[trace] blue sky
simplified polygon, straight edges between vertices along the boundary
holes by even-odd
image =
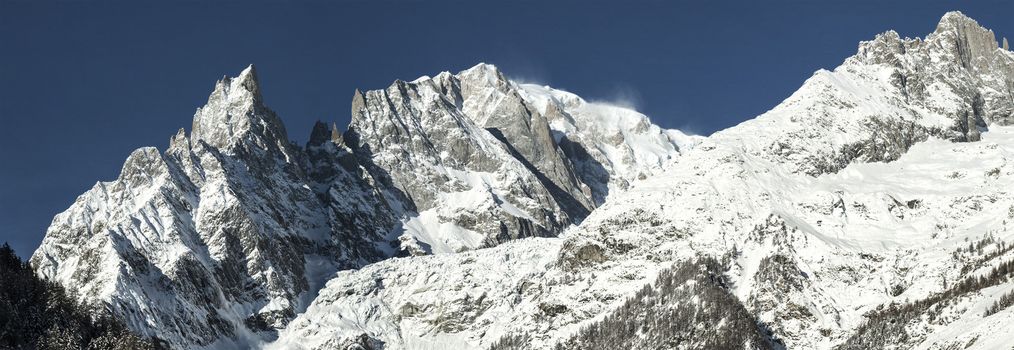
[[[114,179],[128,153],[141,146],[166,147],[169,137],[182,127],[189,129],[194,110],[203,105],[217,78],[236,74],[248,64],[256,64],[267,102],[285,121],[291,139],[303,144],[315,119],[347,124],[352,91],[383,88],[395,80],[460,70],[481,62],[495,63],[510,77],[565,89],[592,100],[620,101],[634,105],[660,125],[706,135],[767,111],[790,94],[818,68],[833,68],[854,52],[859,42],[891,28],[910,38],[929,33],[946,10],[961,10],[1001,36],[1014,37],[1014,2],[1004,0],[950,1],[583,1],[435,2],[413,1],[277,2],[188,1],[124,3],[71,1],[42,3],[2,0],[0,10],[0,241],[8,241],[25,257],[38,246],[51,219],[96,182]]]

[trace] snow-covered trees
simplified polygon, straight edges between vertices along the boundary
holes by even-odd
[[[38,278],[28,263],[21,260],[6,242],[0,249],[0,349],[157,349],[156,344],[132,334],[119,322],[102,309],[89,305],[76,303],[61,286],[55,283]]]
[[[712,258],[701,258],[695,261],[686,261],[662,272],[653,285],[646,286],[620,307],[600,321],[584,328],[572,338],[557,345],[559,349],[770,349],[773,344],[763,329],[735,296],[729,293],[729,283],[720,264]]]
[[[890,344],[905,344],[915,341],[908,332],[906,326],[925,315],[931,320],[935,319],[942,308],[950,304],[959,297],[989,287],[1008,282],[1014,274],[1014,260],[1007,260],[999,263],[987,273],[980,276],[970,276],[955,284],[951,288],[923,299],[903,304],[891,304],[867,314],[867,322],[858,328],[849,339],[837,348],[838,350],[882,348]],[[1014,303],[1014,295],[1009,294],[1002,297],[991,307],[986,310],[984,317],[1001,310]]]
[[[1012,291],[1004,294],[988,308],[986,310],[983,316],[987,317],[992,315],[1011,306],[1014,306],[1014,291]]]

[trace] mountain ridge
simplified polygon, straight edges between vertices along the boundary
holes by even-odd
[[[548,348],[596,322],[669,266],[703,253],[725,262],[732,293],[788,348],[833,348],[841,345],[877,306],[930,296],[978,266],[997,266],[1012,256],[1000,244],[987,244],[983,253],[968,254],[962,241],[995,237],[1006,242],[1013,239],[1006,216],[1013,201],[1003,184],[1009,182],[1010,132],[1002,117],[988,121],[994,139],[978,141],[959,124],[974,112],[976,89],[963,89],[981,77],[957,69],[969,69],[957,55],[942,55],[951,58],[924,77],[940,86],[912,104],[892,77],[906,68],[849,59],[835,71],[820,71],[783,103],[764,115],[704,139],[662,172],[608,201],[563,238],[518,241],[485,250],[456,255],[421,257],[409,263],[395,260],[339,273],[314,304],[282,333],[277,347],[329,348],[360,336],[394,348],[435,348],[440,344],[477,349],[497,344],[498,339],[527,339],[518,348]],[[873,338],[875,344],[918,348],[956,345],[989,348],[1014,335],[996,331],[1011,312],[983,320],[974,308],[997,295],[996,289],[983,289],[981,293],[941,302],[933,307],[953,315],[931,324],[909,321],[917,330],[901,344]],[[1001,68],[988,72],[997,91],[1009,91],[1010,76]],[[984,114],[1005,111],[1009,100],[982,104]],[[926,338],[935,331],[960,334],[958,338]],[[945,53],[950,46],[926,47],[929,54]],[[1004,60],[1012,55],[995,49],[992,54]],[[941,180],[954,191],[939,190]],[[366,288],[377,280],[382,287]],[[979,321],[980,328],[966,326]]]
[[[442,73],[443,91],[433,81],[397,82],[387,89],[353,95],[353,120],[345,133],[319,122],[304,147],[292,144],[279,117],[266,105],[252,64],[235,77],[219,79],[205,106],[196,111],[189,136],[183,128],[172,137],[164,153],[152,147],[137,149],[127,158],[116,181],[98,183],[55,219],[32,261],[41,276],[78,289],[80,299],[103,303],[141,335],[161,338],[176,347],[254,344],[269,338],[313,300],[329,274],[396,256],[447,253],[478,248],[529,235],[552,236],[588,213],[593,203],[586,185],[579,185],[572,165],[550,133],[549,125],[519,94],[520,87],[504,78],[495,67],[482,64],[459,74],[479,73],[465,84],[465,94],[485,93],[482,98],[513,98],[509,108],[495,114],[535,121],[532,127],[504,132],[476,124],[474,102],[455,92],[463,82],[450,73]],[[401,115],[412,115],[414,123],[374,134],[364,133],[381,120],[402,120]],[[415,149],[424,153],[407,157],[402,153],[412,140],[421,141]],[[443,188],[412,188],[410,184],[442,184]],[[387,109],[393,99],[401,98],[402,109]],[[665,137],[661,140],[674,155],[679,150]],[[428,168],[432,177],[418,180],[419,170]],[[431,97],[428,105],[416,104],[423,99],[419,90]],[[390,142],[389,135],[409,135],[402,141]],[[566,212],[558,198],[571,198]],[[467,131],[449,139],[440,133]],[[412,167],[402,167],[407,158],[418,162]],[[464,215],[460,205],[473,206]],[[441,235],[448,229],[458,235]]]
[[[843,345],[877,305],[931,297],[962,276],[998,266],[1012,257],[1003,243],[1013,239],[1006,216],[1014,210],[1014,197],[1002,190],[1014,174],[1006,160],[1014,151],[1009,124],[1014,122],[1014,54],[998,45],[994,34],[958,12],[950,12],[926,39],[902,39],[892,30],[860,44],[856,54],[832,71],[819,70],[795,93],[767,113],[702,139],[659,127],[637,111],[589,102],[563,91],[511,81],[494,66],[482,64],[455,74],[444,73],[354,94],[347,131],[318,122],[304,148],[290,142],[279,117],[264,104],[253,67],[217,83],[206,105],[197,110],[189,137],[181,128],[164,154],[147,147],[130,154],[117,180],[97,185],[56,218],[32,261],[42,276],[79,289],[81,298],[104,303],[140,335],[158,337],[177,347],[435,348],[450,346],[477,348],[527,334],[519,348],[549,348],[599,321],[666,270],[700,256],[720,263],[723,276],[707,292],[732,295],[769,339],[789,347],[831,348]],[[974,346],[987,327],[1013,318],[1014,310],[998,311],[978,327],[966,327],[981,316],[965,312],[1013,287],[1007,283],[937,302],[934,311],[951,313],[943,322],[914,323],[906,347],[940,346],[952,340],[931,337],[936,332],[961,333],[957,340]],[[963,248],[968,240],[986,240],[974,255]]]

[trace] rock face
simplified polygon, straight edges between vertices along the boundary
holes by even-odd
[[[543,114],[549,123],[554,138],[573,165],[580,181],[589,188],[596,206],[602,204],[611,192],[622,192],[633,183],[656,173],[666,166],[676,161],[679,150],[692,148],[703,137],[686,135],[676,130],[664,130],[654,124],[644,115],[632,110],[606,103],[588,102],[576,95],[544,86],[523,84],[521,94],[526,100],[530,101],[537,112]]]
[[[270,339],[310,303],[335,270],[355,269],[393,256],[452,252],[489,246],[518,237],[554,235],[588,215],[596,204],[582,174],[557,142],[546,118],[523,96],[523,90],[490,65],[480,65],[456,75],[443,73],[436,78],[396,83],[387,89],[354,94],[352,123],[346,133],[318,122],[304,148],[291,143],[279,117],[266,106],[253,66],[217,83],[205,106],[196,111],[190,136],[181,129],[165,152],[143,147],[129,156],[117,180],[98,183],[54,219],[43,242],[31,259],[39,274],[77,291],[80,298],[105,304],[139,334],[157,337],[180,349],[201,346],[251,346]],[[649,123],[667,160],[679,154],[674,131],[666,132]],[[650,173],[662,164],[644,164],[639,171]],[[606,183],[614,173],[602,169]],[[365,337],[350,342],[370,345]]]
[[[600,324],[639,324],[647,313],[629,312],[661,272],[705,255],[719,261],[730,290],[772,342],[793,349],[827,349],[854,344],[876,344],[875,348],[1001,348],[1014,340],[1014,308],[988,315],[983,311],[1014,287],[1005,268],[1014,257],[1014,195],[1008,190],[1014,183],[1014,126],[1010,126],[1012,95],[1010,63],[1014,55],[998,47],[990,32],[959,13],[949,13],[926,39],[901,39],[890,31],[860,45],[859,52],[833,71],[818,71],[797,92],[766,114],[701,140],[662,172],[610,197],[564,237],[520,240],[473,252],[389,260],[337,274],[305,313],[292,321],[274,345],[326,349],[337,339],[368,338],[384,344],[384,349],[420,349],[436,347],[550,349],[580,333],[584,344],[597,344],[593,330]],[[879,319],[905,332],[857,343],[855,334],[877,334]],[[729,325],[731,320],[698,323],[698,330]],[[881,316],[874,310],[900,310],[904,317]],[[604,316],[632,314],[635,320],[618,320]],[[551,124],[568,119],[545,112]],[[665,333],[648,327],[636,335]],[[552,127],[560,137],[567,128]],[[738,344],[749,345],[746,332]],[[573,107],[565,114],[577,118]]]
[[[954,122],[945,136],[955,140],[977,140],[980,129],[988,124],[1009,125],[1014,114],[1010,95],[1005,92],[1010,89],[1014,64],[1008,51],[997,50],[998,44],[993,32],[980,26],[973,20],[958,13],[950,13],[941,20],[936,30],[924,40],[902,39],[893,31],[882,34],[872,42],[863,43],[855,60],[868,64],[878,64],[892,67],[892,82],[913,105],[951,117]]]
[[[451,252],[491,245],[514,238],[532,236],[550,236],[587,215],[591,208],[589,201],[578,191],[573,190],[577,185],[571,167],[548,134],[548,125],[540,116],[529,113],[521,99],[488,104],[499,108],[488,111],[466,111],[463,106],[474,104],[475,96],[462,94],[463,90],[475,95],[479,84],[488,84],[495,93],[508,84],[498,72],[493,71],[495,78],[475,77],[476,82],[463,83],[455,76],[445,73],[434,79],[423,79],[412,82],[397,81],[388,89],[355,94],[350,127],[343,139],[391,193],[395,193],[406,211],[418,213],[418,217],[407,225],[404,240],[418,244],[421,251]],[[490,121],[508,120],[512,125],[524,121],[518,128],[504,131],[478,123],[479,112],[491,114]],[[541,139],[529,131],[533,128],[546,136]],[[472,70],[486,70],[485,65]],[[473,73],[467,70],[462,76]]]
[[[629,173],[650,174],[679,154],[679,144],[692,145],[692,138],[675,131],[664,131],[636,112],[616,107],[577,120],[572,114],[582,113],[588,104],[573,95],[557,90],[519,85],[509,80],[493,65],[481,64],[457,74],[442,73],[432,78],[424,77],[411,82],[397,81],[387,89],[355,94],[352,105],[352,122],[342,139],[409,218],[398,238],[409,253],[444,253],[491,246],[514,238],[534,236],[554,236],[567,226],[579,222],[607,196],[609,182],[631,182]],[[608,160],[603,156],[599,126],[613,129],[611,149],[621,147],[653,147],[647,159],[616,159],[617,164],[603,165]],[[618,125],[626,126],[632,114],[640,117],[635,128],[621,129]],[[584,129],[577,129],[574,123],[580,123]]]

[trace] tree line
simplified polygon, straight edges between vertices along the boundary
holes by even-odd
[[[967,277],[944,291],[916,301],[903,303],[892,303],[885,307],[882,306],[866,315],[867,321],[862,325],[842,344],[837,347],[838,350],[866,349],[883,348],[889,345],[905,344],[915,340],[907,331],[907,325],[925,314],[932,323],[942,310],[958,297],[989,287],[1008,282],[1014,274],[1014,259],[1000,263],[984,275]],[[995,313],[1010,305],[1003,306],[1002,299],[995,304]],[[1014,298],[1010,298],[1005,302],[1012,303]],[[986,316],[991,314],[988,308]]]
[[[579,349],[583,350],[614,349],[775,349],[783,347],[763,325],[759,323],[729,290],[730,284],[724,273],[725,269],[714,258],[702,257],[695,260],[682,262],[660,273],[655,282],[646,286],[624,302],[622,306],[606,315],[603,319],[585,326],[573,336],[555,345],[555,349]],[[492,344],[489,350],[517,350],[530,348],[529,335],[506,335]]]

